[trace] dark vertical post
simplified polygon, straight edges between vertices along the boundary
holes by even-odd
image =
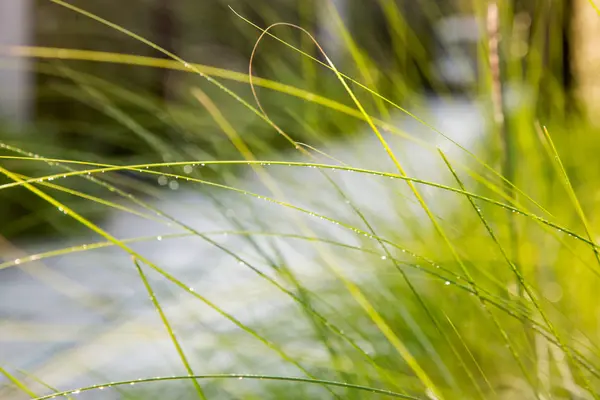
[[[175,42],[176,34],[176,22],[174,17],[173,4],[172,0],[156,0],[155,7],[152,17],[153,19],[151,26],[153,31],[154,41],[160,46],[170,52],[175,53],[177,51]],[[156,90],[157,97],[165,101],[168,99],[168,84],[170,73],[169,69],[157,69],[158,75]]]

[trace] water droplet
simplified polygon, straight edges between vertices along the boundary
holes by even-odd
[[[205,165],[205,163],[201,163],[201,166],[204,167]]]
[[[160,241],[162,241],[162,236],[157,236],[157,240]]]
[[[104,390],[106,388],[102,386],[97,389],[101,390]]]
[[[76,390],[71,393],[73,394],[78,394],[82,391],[78,390]]]
[[[189,63],[185,62],[184,65],[185,68],[191,69],[191,65]]]
[[[15,264],[17,265],[21,263],[21,260],[19,259],[15,259],[14,261],[14,265]]]
[[[386,260],[388,258],[384,255],[380,257],[382,260]]]
[[[193,167],[190,165],[185,165],[183,169],[185,173],[189,174],[193,171]]]
[[[239,380],[242,380],[244,378],[242,377],[238,377]]]
[[[447,286],[449,286],[451,283],[448,281],[446,281],[445,284]]]

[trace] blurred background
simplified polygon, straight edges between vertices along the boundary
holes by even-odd
[[[599,172],[600,18],[590,0],[463,1],[407,0],[160,0],[100,1],[0,0],[0,382],[0,399],[28,398],[98,383],[171,375],[247,373],[327,379],[389,389],[416,398],[597,398],[598,324],[596,236]],[[79,394],[80,398],[385,398],[380,394],[306,384],[206,378],[196,388],[189,380],[113,387]],[[428,184],[460,187],[514,208],[508,210]],[[372,310],[377,310],[416,361],[402,356]],[[315,38],[289,25],[276,25],[258,42],[262,30],[280,21],[303,28]],[[443,151],[462,179],[457,180],[437,150]],[[419,178],[418,192],[397,177]],[[353,288],[358,288],[374,308],[365,307]]]

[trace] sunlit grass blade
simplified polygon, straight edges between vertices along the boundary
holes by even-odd
[[[213,164],[248,164],[257,163],[267,165],[280,165],[317,168],[349,171],[398,179],[428,186],[464,195],[468,194],[471,197],[524,216],[556,230],[570,235],[574,238],[597,248],[600,246],[591,241],[586,237],[566,227],[520,208],[474,193],[430,181],[404,176],[398,174],[351,167],[337,166],[337,165],[265,160],[261,161],[221,160],[209,160],[201,162],[206,165]],[[204,183],[214,186],[220,186],[215,183],[200,180],[190,177],[149,170],[145,167],[152,168],[174,166],[181,166],[200,163],[200,161],[194,161],[140,164],[124,166],[116,166],[112,164],[86,162],[82,161],[46,158],[42,159],[32,155],[24,157],[8,156],[0,156],[0,159],[25,159],[40,162],[54,162],[72,164],[100,166],[101,168],[50,175],[40,178],[32,178],[22,182],[34,182],[86,174],[93,174],[112,171],[127,170],[157,175],[163,175],[195,182]],[[22,185],[19,181],[0,185],[0,190]],[[0,147],[7,148],[11,147],[5,143],[0,143]]]
[[[207,76],[214,76],[239,82],[250,83],[248,74],[216,68],[198,64],[183,64],[179,61],[168,60],[164,59],[123,54],[71,49],[35,47],[10,47],[8,54],[15,56],[20,56],[59,59],[86,60],[101,62],[119,63],[182,70],[194,73],[196,70]],[[366,120],[361,112],[336,101],[305,90],[267,79],[256,77],[252,77],[252,84],[297,97],[305,100],[362,120]],[[404,132],[393,125],[371,116],[373,123],[385,131],[404,138],[420,145],[431,152],[436,151],[435,147],[420,139]],[[260,117],[266,118],[259,112],[232,92],[225,91]],[[550,214],[543,206],[517,188],[514,189],[545,213]],[[491,181],[487,180],[484,183],[497,192],[502,194],[503,190]],[[498,178],[497,173],[489,167],[485,168]],[[480,164],[485,165],[482,160],[477,160]],[[272,123],[269,119],[265,122]]]
[[[346,80],[365,90],[372,95],[379,98],[434,132],[440,135],[463,151],[504,183],[508,185],[535,205],[539,206],[537,202],[507,179],[499,173],[492,167],[475,154],[445,134],[441,131],[409,111],[380,94],[376,91],[337,70],[334,66],[331,65],[331,60],[322,61],[304,52],[300,49],[276,36],[269,31],[273,26],[282,25],[294,26],[298,29],[303,30],[302,28],[292,24],[281,23],[272,25],[267,28],[262,28],[238,13],[230,7],[232,11],[241,19],[255,28],[262,32],[261,36],[266,35],[273,38],[281,43],[318,63],[334,72],[343,85],[347,85]],[[359,108],[360,113],[365,116],[369,116],[365,120],[371,126],[373,118]],[[311,34],[305,31],[309,36]]]
[[[274,351],[281,357],[296,367],[308,376],[313,378],[309,371],[288,355],[275,344],[264,338],[254,330],[241,322],[233,316],[225,311],[209,300],[189,287],[142,255],[136,252],[124,243],[99,227],[56,199],[37,188],[33,185],[22,180],[12,172],[0,166],[0,172],[16,182],[21,182],[25,188],[43,199],[58,208],[62,208],[64,213],[99,235],[114,243],[118,247],[122,249],[128,254],[141,261],[160,274],[168,280],[205,304],[247,333],[254,337],[266,346]]]
[[[296,377],[291,377],[268,375],[236,374],[206,374],[208,375],[186,376],[156,377],[152,378],[142,378],[134,380],[112,382],[75,389],[37,398],[34,400],[47,400],[55,397],[95,390],[102,388],[108,388],[116,386],[142,384],[154,382],[175,381],[193,379],[237,379],[239,380],[248,379],[268,381],[280,381],[311,384],[315,384],[350,389],[377,394],[389,397],[413,400],[420,400],[416,397],[410,396],[382,389],[340,382]]]
[[[333,220],[327,217],[319,215],[303,209],[291,205],[276,201],[276,200],[230,187],[203,181],[192,178],[188,178],[194,181],[201,182],[214,186],[223,188],[254,196],[258,198],[262,198],[271,202],[295,209],[302,212],[307,213],[310,215],[329,220],[337,225],[344,226],[358,233],[368,237],[375,238],[374,236],[354,227],[342,224],[338,221]],[[66,174],[61,174],[56,176],[57,178],[85,173],[87,176],[87,172],[93,173],[111,170],[119,169],[122,167],[115,167],[105,164],[101,165],[107,165],[108,168],[90,171],[78,171]],[[448,190],[450,190],[470,196],[474,198],[478,198],[485,199],[485,198],[463,190],[452,189],[448,187]],[[162,173],[140,168],[140,172],[161,174]],[[43,159],[32,154],[30,159],[38,161],[47,160],[49,159]],[[386,240],[382,238],[379,238],[388,244],[398,248],[397,244]],[[509,206],[502,205],[502,202],[497,204],[501,206],[522,213],[522,211],[517,210]],[[434,266],[437,266],[427,259],[423,259],[424,262],[430,263]],[[414,257],[420,260],[420,257],[413,253],[409,253]],[[170,165],[174,163],[159,163],[158,165]],[[89,164],[91,163],[79,162],[73,162],[76,164]],[[332,166],[320,166],[318,167],[327,168]],[[537,321],[531,320],[532,323],[537,324]],[[398,247],[405,252],[408,250]],[[311,164],[306,164],[298,163],[304,165],[313,165]],[[546,333],[542,331],[543,334],[547,337]],[[170,174],[177,177],[179,175]],[[9,148],[5,145],[2,145],[6,148]],[[68,163],[69,161],[61,160]],[[510,310],[509,314],[513,315]],[[156,164],[148,164],[152,166]],[[142,168],[146,165],[139,167]],[[582,240],[586,240],[583,237]],[[539,330],[539,327],[535,328]],[[393,174],[389,176],[394,176]],[[400,176],[394,175],[398,177]]]
[[[537,295],[525,280],[520,270],[513,262],[500,242],[489,224],[484,217],[481,210],[477,206],[472,197],[467,195],[470,204],[477,214],[493,242],[494,242],[517,279],[518,283],[522,286],[524,292],[534,306],[536,311],[539,313],[550,332],[574,364],[575,359],[572,352],[566,346],[564,341],[559,334],[557,330],[537,300]],[[450,171],[462,189],[464,190],[464,185],[452,167],[449,161],[440,149],[440,154]],[[586,388],[594,398],[598,398],[591,386],[589,379],[577,368],[580,372],[580,376],[585,383]],[[515,357],[519,356],[514,352]],[[508,342],[508,337],[505,338]]]
[[[154,291],[151,286],[147,277],[143,271],[137,259],[133,256],[132,260],[136,267],[141,279],[156,310],[172,342],[175,347],[180,358],[189,376],[195,375],[193,370],[187,358],[181,345],[174,332],[172,327],[159,302]],[[192,382],[199,398],[206,399],[204,392],[196,379],[192,379]]]
[[[595,243],[594,236],[587,218],[567,173],[556,148],[546,127],[542,127],[543,136],[540,138],[547,152],[551,162],[562,179],[560,180],[569,196],[570,199],[585,229],[586,235],[590,242]],[[591,246],[598,264],[600,267],[600,254],[595,246]]]
[[[22,391],[28,395],[32,398],[37,398],[37,395],[25,384],[19,379],[2,367],[0,367],[0,374],[4,375],[7,379],[15,385],[18,389]]]

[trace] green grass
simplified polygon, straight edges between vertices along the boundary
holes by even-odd
[[[424,38],[410,28],[394,1],[378,1],[393,38],[393,65],[404,69],[378,68],[380,49],[365,49],[368,22],[356,33],[330,8],[332,26],[342,36],[346,58],[331,61],[309,30],[315,18],[310,7],[303,8],[294,24],[277,21],[278,10],[262,4],[262,15],[274,24],[263,28],[232,7],[231,20],[242,24],[257,45],[248,48],[249,72],[245,73],[190,62],[120,25],[59,0],[49,0],[126,39],[148,46],[165,58],[50,47],[8,48],[10,55],[40,59],[36,73],[59,80],[49,86],[49,101],[64,97],[87,107],[98,121],[72,121],[72,129],[82,135],[82,145],[64,145],[37,135],[0,141],[0,191],[3,200],[34,211],[1,227],[2,236],[17,242],[18,233],[48,225],[65,237],[86,231],[102,240],[0,260],[0,272],[86,251],[93,265],[95,252],[114,247],[140,281],[135,297],[145,298],[160,322],[155,328],[171,345],[176,376],[142,376],[78,388],[63,388],[34,371],[22,371],[5,364],[0,366],[7,383],[0,393],[42,399],[104,391],[109,398],[259,398],[556,399],[600,397],[597,288],[600,271],[597,206],[600,177],[598,130],[574,107],[567,113],[564,106],[573,99],[546,65],[542,32],[555,15],[536,4],[528,51],[523,60],[509,52],[522,33],[513,23],[517,10],[501,5],[497,21],[503,36],[499,51],[489,44],[495,35],[486,24],[479,48],[480,81],[470,94],[484,102],[491,131],[479,151],[469,151],[419,114],[418,70],[427,71]],[[224,305],[213,299],[215,290],[193,288],[199,283],[144,255],[136,245],[151,242],[166,249],[181,238],[193,238],[216,249],[230,263],[249,273],[247,283],[226,285]],[[229,225],[220,230],[202,231],[155,206],[164,193],[156,188],[157,178],[194,190],[212,200]],[[185,76],[185,94],[168,104],[122,82],[88,73],[80,62],[115,65],[134,70],[167,70]],[[329,141],[348,141],[352,130],[375,136],[391,168],[383,171],[345,163],[322,150]],[[165,226],[165,235],[122,238],[102,228],[103,213],[126,213]],[[400,143],[422,146],[439,160],[438,167],[448,179],[442,183],[408,175]],[[400,114],[442,138],[459,153],[435,148],[427,139],[396,127],[394,115]],[[347,175],[385,188],[390,198],[370,198],[368,207],[344,184]],[[530,88],[532,101],[514,109],[507,107],[497,89],[511,83]],[[186,320],[197,320],[202,332],[181,332],[182,315],[171,307],[174,297],[179,305],[194,304]],[[113,156],[94,151],[87,139],[127,152]],[[561,55],[560,31],[547,35],[553,56]],[[221,199],[233,199],[251,215],[236,216]],[[309,252],[309,260],[287,256],[285,245]],[[434,79],[433,86],[441,98],[451,101],[453,93]],[[421,3],[428,19],[444,13],[429,2]],[[210,312],[230,327],[224,331],[211,326]],[[252,316],[266,305],[277,309],[265,319]],[[210,360],[225,355],[230,364],[219,370]],[[495,52],[502,57],[499,75],[489,63]],[[226,235],[246,245],[236,249],[219,239]],[[291,183],[300,168],[311,182]],[[124,171],[148,178],[142,182],[128,178]],[[485,20],[486,9],[474,6],[472,11]],[[257,187],[247,185],[247,176],[256,176]],[[211,336],[211,344],[200,343],[200,334]],[[284,219],[285,230],[272,229]]]

